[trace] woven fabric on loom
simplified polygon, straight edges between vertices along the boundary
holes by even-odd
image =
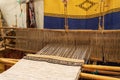
[[[49,63],[42,61],[36,61],[30,60],[22,59],[12,67],[6,71],[1,74],[0,75],[0,80],[78,80],[80,72],[81,72],[81,66],[70,66],[55,64]]]
[[[68,45],[77,46],[88,45],[92,51],[88,53],[90,53],[92,58],[97,58],[101,60],[103,60],[103,56],[105,61],[114,61],[116,62],[120,60],[119,56],[120,54],[120,38],[119,40],[120,35],[120,31],[113,31],[115,30],[108,31],[106,30],[102,32],[98,31],[91,30],[85,31],[80,30],[82,31],[76,30],[78,31],[73,31],[71,30],[67,32],[63,30],[47,30],[31,29],[19,29],[17,30],[16,31],[16,37],[17,35],[16,44],[16,48],[22,49],[25,50],[32,50],[37,52],[46,46],[46,45],[51,44],[57,44]]]
[[[16,37],[17,35],[16,44],[16,48],[19,48],[29,50],[33,50],[37,52],[38,51],[48,44],[50,43],[52,43],[50,44],[55,43],[63,44],[66,45],[64,44],[69,45],[67,44],[72,45],[90,45],[90,43],[91,37],[95,35],[96,34],[93,34],[97,32],[84,32],[78,31],[80,32],[73,31],[67,32],[63,30],[61,31],[47,30],[43,31],[38,29],[23,29],[19,30],[16,30]]]
[[[111,62],[119,62],[120,58],[119,55],[120,57],[120,37],[119,39],[120,35],[120,31],[109,31],[105,30],[107,31],[103,31],[103,33],[100,33],[96,35],[97,36],[92,39],[93,40],[92,43],[93,47],[92,50],[93,50],[91,54],[91,55],[93,58],[97,58],[102,60],[104,57],[104,61]]]
[[[103,45],[105,58],[105,61],[113,62],[114,61],[118,62],[120,59],[119,55],[120,57],[120,30],[119,32],[117,31],[112,33],[106,33],[105,31],[104,36],[104,41]]]
[[[72,66],[81,66],[84,62],[84,60],[89,50],[89,46],[87,45],[83,45],[79,46],[81,45],[74,46],[76,45],[71,45],[57,44],[49,44],[46,46],[37,53],[36,56],[29,56],[29,55],[23,58],[26,59],[27,59],[39,61],[46,61],[52,63],[67,65]]]

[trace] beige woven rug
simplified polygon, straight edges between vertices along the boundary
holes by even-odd
[[[54,64],[42,61],[35,61],[23,59],[22,58],[19,62],[9,69],[1,74],[0,75],[0,80],[77,80],[79,77],[79,75],[81,67],[79,66],[70,66],[64,65]]]

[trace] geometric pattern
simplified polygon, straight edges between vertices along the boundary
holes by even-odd
[[[81,8],[86,11],[87,11],[97,3],[95,3],[89,0],[86,0],[78,5],[75,5],[80,8]]]

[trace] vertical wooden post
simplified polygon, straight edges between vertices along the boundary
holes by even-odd
[[[99,30],[103,29],[101,27],[101,19],[102,7],[102,2],[100,2],[100,13],[98,26],[98,30]]]
[[[2,25],[2,15],[0,10],[0,28],[4,27]],[[1,31],[0,29],[2,38],[4,38],[5,34],[4,36],[4,32],[2,28]]]
[[[103,8],[102,12],[103,10],[102,15],[102,30],[104,30],[104,14],[105,8],[104,10],[105,6],[105,1],[103,0],[103,6],[102,10]]]
[[[30,26],[30,22],[29,9],[29,3],[30,2],[26,3],[26,25],[28,29]]]
[[[1,10],[0,12],[0,28],[2,28],[2,19],[1,21],[2,16],[1,15]]]
[[[68,6],[67,0],[63,0],[64,5],[64,9],[65,21],[65,27],[64,25],[66,31],[67,30],[69,29],[68,22],[67,10],[67,6]]]
[[[4,66],[1,62],[0,65],[0,73],[4,71],[5,69],[5,64]],[[2,14],[0,9],[0,28],[2,28]],[[2,38],[4,39],[3,36],[3,29],[1,29],[0,32]],[[3,40],[2,44],[4,42]],[[2,52],[2,54],[3,54],[3,53]],[[2,56],[1,55],[1,57],[2,57]]]
[[[104,36],[103,32],[104,28],[104,8],[105,4],[104,6],[105,2],[104,0],[100,0],[100,10],[99,23],[99,28],[97,28],[101,31],[102,37],[101,35],[102,41],[101,43],[102,45],[101,49],[102,47],[102,56],[104,63],[105,61],[104,55],[105,57],[104,50]]]
[[[104,30],[104,8],[105,4],[104,6],[105,2],[104,0],[101,0],[100,5],[100,10],[99,23],[99,28],[98,29],[100,30]]]

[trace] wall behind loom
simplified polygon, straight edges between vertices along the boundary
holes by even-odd
[[[21,7],[23,10],[22,14],[21,11],[19,3],[18,4],[16,0],[9,0],[11,1],[5,0],[0,0],[0,8],[2,12],[3,16],[6,21],[8,25],[9,26],[16,25],[16,17],[14,16],[17,16],[17,25],[18,27],[22,27],[25,28],[26,26],[26,5],[25,4],[21,5]]]
[[[3,16],[6,21],[8,25],[9,26],[16,25],[16,19],[15,15],[17,15],[17,26],[22,28],[26,28],[27,27],[26,24],[26,4],[22,4],[21,7],[21,9],[20,8],[20,6],[18,2],[16,1],[18,0],[9,0],[11,1],[5,0],[0,0],[0,8],[2,12]],[[35,0],[34,4],[35,8],[35,12],[37,25],[38,28],[43,28],[43,13],[44,15],[43,10],[43,0]],[[21,14],[21,10],[22,9],[23,11]]]
[[[102,25],[102,21],[104,21],[105,29],[120,29],[120,0],[68,0],[67,14],[68,20],[69,29],[96,29],[94,30],[98,29],[98,27]],[[64,29],[64,24],[65,26],[64,21],[65,23],[64,19],[66,15],[64,13],[64,5],[62,1],[64,0],[44,0],[45,2],[44,9],[45,7],[44,12],[45,13],[44,22],[45,28],[54,29]],[[105,15],[105,19],[102,19],[98,18],[102,15]],[[104,2],[101,2],[102,1]]]
[[[37,27],[42,29],[44,25],[44,0],[34,0],[34,4],[35,10],[36,19]]]

